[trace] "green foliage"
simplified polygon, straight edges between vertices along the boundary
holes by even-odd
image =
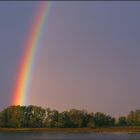
[[[58,127],[63,128],[72,128],[73,126],[73,124],[68,111],[65,111],[59,114],[59,116]]]
[[[41,107],[34,106],[30,105],[31,106],[26,107],[24,111],[24,116],[23,127],[36,127],[34,128],[38,127],[36,128],[42,127],[45,119],[46,113],[45,115],[45,110]]]
[[[41,108],[43,107],[30,105],[28,106],[10,106],[6,108],[1,112],[0,113],[0,127],[19,128],[40,128],[44,127],[51,128],[82,128],[107,127],[114,126],[115,124],[115,119],[109,115],[100,112],[92,113],[88,113],[87,111],[83,110],[72,109],[68,111],[66,111],[60,112],[56,110],[52,110],[49,108],[45,109]],[[136,126],[140,126],[140,110],[135,110],[137,111],[132,111],[125,117],[119,117],[117,124],[117,125],[124,126],[129,125]]]
[[[119,117],[118,121],[118,125],[121,126],[126,126],[127,125],[127,121],[126,117],[122,116],[120,117]]]
[[[45,117],[45,110],[40,107],[32,106],[24,107],[26,106],[11,106],[7,108],[2,111],[0,117],[1,127],[10,127],[14,128],[27,127],[42,127],[43,125],[43,121]]]
[[[21,114],[20,110],[20,106],[9,106],[11,107],[7,107],[7,108],[2,111],[4,112],[1,112],[1,119],[0,117],[1,121],[1,126],[4,127],[16,127],[16,128],[20,127],[21,123],[20,125],[20,114]]]
[[[110,116],[103,113],[98,112],[94,114],[93,119],[94,117],[95,126],[99,127],[104,126],[114,126],[115,120],[115,119]]]
[[[59,112],[56,110],[52,110],[49,108],[46,109],[46,114],[47,118],[46,116],[45,126],[51,128],[58,127],[58,126]]]
[[[90,128],[94,128],[95,127],[95,123],[93,119],[89,120],[89,122],[87,123],[87,127]]]
[[[136,111],[132,111],[128,114],[127,118],[127,121],[128,125],[139,126],[140,126],[140,110],[134,110]]]

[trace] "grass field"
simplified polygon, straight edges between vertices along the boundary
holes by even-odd
[[[0,128],[0,132],[70,132],[74,133],[75,131],[75,133],[86,132],[95,132],[99,133],[110,132],[108,133],[116,132],[120,132],[135,133],[140,133],[140,126],[132,126],[128,127],[128,126],[126,127],[110,127],[94,128]]]

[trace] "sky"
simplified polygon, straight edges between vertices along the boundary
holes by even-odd
[[[140,26],[140,3],[130,1],[118,2],[103,1],[105,2],[89,1],[72,1],[67,2],[65,1],[51,1],[48,16],[45,20],[45,22],[39,44],[40,44],[35,57],[35,63],[30,84],[27,104],[37,105],[54,109],[61,111],[73,108],[88,110],[90,112],[101,112],[110,114],[114,116],[127,115],[131,110],[140,109],[140,46]],[[24,44],[33,20],[36,16],[38,7],[40,2],[35,1],[9,2],[1,2],[0,3],[0,108],[1,110],[11,104],[13,88],[16,82],[16,77],[21,60],[21,55],[25,47]]]

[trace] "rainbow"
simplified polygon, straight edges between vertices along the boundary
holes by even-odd
[[[31,29],[28,33],[27,38],[25,42],[25,46],[23,51],[21,60],[18,73],[15,87],[13,93],[12,105],[25,105],[27,101],[27,98],[29,86],[31,78],[31,76],[33,69],[33,65],[36,52],[38,47],[39,47],[38,43],[41,36],[43,25],[44,27],[45,20],[48,15],[49,7],[50,4],[47,2],[41,2],[38,9],[37,14],[35,19],[31,25]]]

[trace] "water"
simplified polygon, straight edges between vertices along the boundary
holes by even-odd
[[[103,134],[99,133],[55,133],[39,132],[37,133],[33,132],[35,133],[30,132],[14,133],[1,132],[0,135],[0,140],[140,140],[140,134],[135,134],[119,133],[101,133]]]

